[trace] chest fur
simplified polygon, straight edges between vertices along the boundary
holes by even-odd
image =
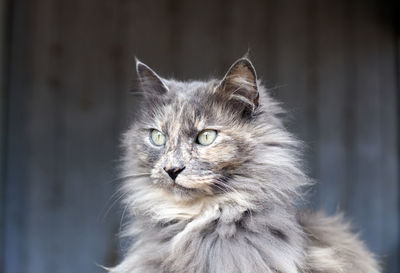
[[[155,231],[147,234],[146,238],[141,238],[142,246],[138,248],[138,252],[142,252],[142,259],[153,257],[151,264],[157,264],[160,272],[191,273],[218,272],[245,272],[298,273],[298,266],[303,263],[303,240],[301,234],[295,231],[297,226],[283,226],[269,225],[262,221],[256,216],[251,216],[234,222],[224,222],[218,217],[206,217],[195,219],[184,224],[176,223],[166,227],[162,227]],[[147,249],[146,254],[139,250]]]

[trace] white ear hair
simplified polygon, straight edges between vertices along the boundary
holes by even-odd
[[[138,77],[141,87],[144,91],[154,95],[161,95],[167,93],[169,89],[168,88],[166,84],[164,79],[163,79],[147,65],[141,62],[136,58],[136,69]]]
[[[216,89],[218,93],[219,92],[228,99],[233,99],[241,101],[252,106],[253,110],[258,107],[259,101],[259,95],[257,83],[257,78],[255,70],[252,64],[249,59],[244,57],[237,60],[229,69],[225,76]]]

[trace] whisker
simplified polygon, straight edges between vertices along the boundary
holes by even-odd
[[[130,204],[131,203],[127,203],[124,208],[121,218],[119,226],[120,226],[119,229],[119,233],[123,232],[122,231],[122,225],[125,213],[127,209]]]
[[[106,204],[99,215],[99,217],[103,214],[102,218],[101,220],[103,221],[114,206],[117,202],[121,200],[124,196],[126,196],[128,192],[123,192],[125,193],[121,193],[119,197],[118,197],[111,203],[105,211],[106,206],[107,208],[107,203],[109,203],[116,194],[114,193],[110,199]],[[104,210],[104,214],[103,212]]]
[[[136,178],[149,176],[152,174],[150,173],[140,173],[138,174],[134,174],[121,177],[116,178],[110,181],[111,182],[123,181],[123,180],[132,178]]]
[[[99,220],[101,217],[101,221],[103,221],[107,215],[117,202],[121,200],[125,195],[126,197],[127,192],[121,192],[121,189],[119,189],[113,193],[103,207],[100,212],[98,218]],[[122,181],[128,179],[139,178],[149,176],[152,174],[150,173],[142,173],[138,174],[135,174],[129,175],[122,177],[117,178],[110,181],[112,183],[118,181]],[[115,197],[117,198],[113,201],[112,201]]]
[[[228,193],[228,191],[223,186],[218,184],[219,183],[214,183],[213,182],[212,187],[215,187],[222,191],[224,193]]]
[[[223,178],[217,178],[216,180],[219,185],[227,189],[234,191],[236,191],[236,189],[235,189],[229,185],[225,183],[225,181],[221,179]]]
[[[221,179],[220,177],[218,180],[217,178],[217,183],[221,186],[222,186],[236,193],[241,196],[243,195],[233,187],[227,184],[222,180]]]

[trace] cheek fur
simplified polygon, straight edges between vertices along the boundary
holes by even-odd
[[[199,158],[200,158],[204,161],[210,162],[211,163],[218,164],[228,162],[234,159],[236,154],[237,148],[233,145],[228,145],[220,144],[210,147],[206,147],[199,149]]]
[[[239,148],[238,143],[234,138],[226,135],[222,135],[220,140],[216,140],[215,144],[209,145],[211,146],[199,147],[197,150],[199,160],[204,162],[208,162],[212,167],[214,171],[219,171],[227,169],[231,169],[239,167],[242,163],[243,157],[242,150],[244,149]]]
[[[135,147],[136,151],[135,156],[137,157],[138,161],[142,167],[152,168],[153,167],[155,163],[157,163],[162,155],[164,147],[156,147],[150,143],[149,137],[146,133],[146,135],[141,135],[136,138],[135,141],[136,142]]]

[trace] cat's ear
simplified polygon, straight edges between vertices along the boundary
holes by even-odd
[[[162,95],[168,92],[168,88],[165,83],[163,79],[159,76],[149,67],[143,63],[136,59],[136,69],[139,82],[141,89],[148,95],[156,95],[154,96]]]
[[[216,90],[218,92],[224,97],[230,100],[240,101],[250,106],[251,110],[253,111],[258,107],[259,103],[259,94],[257,84],[257,79],[256,72],[252,64],[248,58],[244,57],[235,62],[230,68],[223,79],[217,87]]]

